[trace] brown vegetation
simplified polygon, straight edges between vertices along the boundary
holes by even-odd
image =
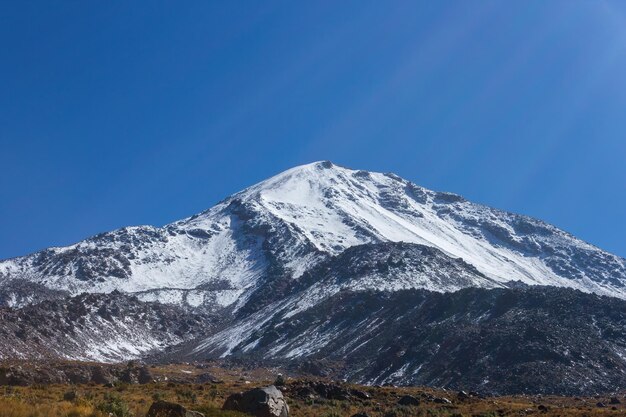
[[[189,409],[202,412],[207,416],[243,416],[238,413],[220,410],[227,395],[254,387],[269,384],[273,381],[271,370],[254,370],[250,371],[209,369],[187,365],[152,368],[158,382],[142,385],[117,384],[112,387],[93,384],[71,385],[61,384],[20,387],[0,386],[0,417],[144,417],[153,401],[164,400],[180,403]],[[460,396],[453,392],[417,387],[369,387],[342,385],[346,389],[368,394],[370,398],[359,398],[355,396],[342,400],[309,396],[289,395],[304,381],[287,378],[285,390],[292,417],[349,417],[359,412],[365,412],[371,417],[407,417],[411,416],[436,417],[487,417],[532,415],[543,416],[614,416],[626,414],[626,406],[622,404],[610,404],[609,396],[581,398],[522,396],[477,398]],[[212,383],[189,383],[194,377],[208,371],[215,374],[224,382]],[[421,400],[418,406],[402,406],[397,403],[403,395],[410,395]],[[434,398],[451,400],[449,404],[437,402]],[[599,401],[606,407],[598,407]],[[623,395],[617,399],[623,402]]]

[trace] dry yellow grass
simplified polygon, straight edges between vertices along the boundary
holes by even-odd
[[[223,384],[172,384],[162,383],[143,385],[123,385],[113,388],[92,385],[76,386],[59,385],[24,387],[5,387],[0,392],[0,417],[108,417],[110,409],[103,408],[103,404],[123,404],[128,408],[112,415],[143,417],[154,399],[162,399],[180,403],[191,409],[203,412],[208,417],[216,416],[233,417],[242,415],[219,410],[226,396],[250,386],[236,382],[227,382]],[[363,401],[303,400],[288,398],[292,415],[298,417],[348,417],[363,410],[373,417],[440,417],[480,416],[487,417],[532,415],[589,417],[626,415],[626,408],[621,406],[616,410],[595,407],[596,399],[577,399],[562,397],[539,398],[527,397],[500,397],[481,400],[455,401],[449,405],[425,403],[417,407],[397,407],[397,397],[404,394],[417,395],[422,392],[444,395],[454,400],[454,394],[419,388],[361,388],[373,395],[370,400]],[[65,393],[71,390],[76,390],[77,399],[72,401],[63,400]],[[540,403],[550,408],[547,412],[542,412],[537,408]]]
[[[144,417],[153,401],[159,399],[180,403],[190,409],[200,411],[208,417],[236,417],[244,414],[222,411],[221,406],[228,395],[257,386],[268,385],[277,371],[264,369],[256,370],[207,368],[199,369],[191,365],[174,365],[151,369],[155,376],[163,382],[141,385],[118,385],[112,388],[92,384],[84,385],[37,385],[26,387],[16,387],[0,386],[0,417],[110,417]],[[481,399],[458,400],[455,393],[417,387],[405,388],[385,387],[381,388],[352,386],[370,394],[371,398],[363,401],[357,400],[343,401],[318,399],[302,399],[286,396],[293,417],[349,417],[358,412],[365,412],[371,417],[462,417],[539,416],[590,417],[626,415],[625,404],[608,405],[608,398],[535,397],[529,396],[496,397]],[[451,399],[453,404],[439,404],[427,401],[416,407],[397,406],[398,398],[406,394],[417,396],[428,394]],[[197,375],[206,372],[214,374],[225,382],[217,384],[199,384],[166,382],[186,376],[190,381]],[[607,404],[607,408],[600,408],[595,405],[599,400]],[[76,397],[68,396],[67,392],[76,392]],[[547,411],[540,410],[539,405],[547,406]]]

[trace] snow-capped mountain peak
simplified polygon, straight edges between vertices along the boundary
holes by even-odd
[[[511,282],[574,287],[586,291],[626,298],[626,260],[603,251],[541,221],[472,203],[455,194],[429,191],[395,175],[349,169],[324,161],[292,168],[235,194],[202,213],[160,228],[147,226],[127,228],[99,235],[65,248],[53,248],[27,256],[0,262],[0,282],[24,279],[50,289],[75,294],[81,292],[109,292],[116,289],[135,294],[141,299],[217,309],[228,307],[239,309],[252,301],[259,302],[252,296],[269,288],[287,288],[308,270],[358,245],[403,242],[435,248],[444,255],[472,266],[482,278],[462,280],[466,286],[506,286]],[[403,275],[401,287],[424,287],[424,276],[412,280]],[[431,289],[445,291],[451,289],[439,278],[425,286]],[[393,275],[370,280],[374,287],[381,279],[394,280]],[[360,287],[367,287],[367,281],[360,281]]]

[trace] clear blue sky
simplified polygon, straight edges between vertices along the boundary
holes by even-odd
[[[0,16],[0,258],[21,255],[53,245],[67,245],[93,234],[128,225],[147,224],[160,225],[199,212],[235,191],[292,166],[323,159],[359,169],[391,171],[431,189],[453,191],[481,203],[541,218],[609,251],[626,257],[626,3],[619,1],[585,0],[517,1],[358,1],[337,2],[171,1],[2,1]]]

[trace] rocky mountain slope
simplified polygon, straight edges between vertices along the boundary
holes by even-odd
[[[68,247],[52,248],[27,256],[0,262],[0,288],[16,280],[26,280],[57,291],[66,291],[73,295],[83,292],[109,292],[115,289],[136,294],[142,299],[218,309],[228,306],[238,309],[244,307],[253,293],[277,279],[296,278],[315,265],[356,245],[387,242],[409,242],[436,248],[452,258],[461,258],[489,279],[467,282],[467,286],[500,285],[517,280],[529,284],[565,286],[626,299],[626,260],[603,251],[541,221],[472,203],[457,195],[430,191],[394,175],[353,170],[337,166],[329,162],[319,162],[291,169],[229,197],[205,212],[160,228],[145,226],[126,228],[96,236]],[[432,286],[432,290],[445,292],[449,288]],[[16,299],[26,299],[22,294],[15,294]]]
[[[393,291],[341,291],[319,303],[295,313],[287,306],[278,309],[264,319],[255,316],[253,325],[248,321],[232,326],[199,343],[195,342],[169,355],[199,360],[221,356],[312,370],[311,363],[331,363],[328,375],[366,384],[425,385],[455,389],[471,389],[492,394],[540,393],[580,395],[584,393],[607,392],[626,386],[626,301],[584,293],[576,290],[552,287],[529,286],[515,289],[487,289],[470,288],[451,293],[438,293],[416,289]]]
[[[86,294],[59,300],[48,300],[18,309],[0,308],[0,359],[72,359],[110,362],[139,357],[188,340],[211,331],[218,323],[218,319],[210,314],[191,313],[175,306],[142,302],[133,296],[115,292],[108,294]]]
[[[138,226],[101,234],[67,247],[59,247],[0,262],[0,315],[0,357],[54,357],[115,361],[168,351],[165,357],[183,359],[248,356],[263,361],[290,361],[296,364],[326,356],[346,366],[341,375],[364,383],[424,383],[450,386],[461,382],[490,389],[517,374],[516,390],[542,383],[542,375],[525,378],[541,369],[564,386],[552,384],[544,390],[595,387],[602,389],[622,382],[622,310],[626,297],[626,261],[541,221],[469,202],[458,195],[427,190],[397,176],[343,168],[328,162],[319,162],[291,169],[231,196],[206,211],[162,227]],[[527,346],[517,339],[527,333],[526,320],[542,331],[549,329],[551,336]],[[523,347],[519,362],[502,362],[507,345]],[[617,313],[607,312],[593,293],[602,295]],[[595,323],[617,330],[613,333],[595,332]],[[565,351],[584,355],[577,359],[562,360]],[[439,369],[442,363],[454,364],[448,369]],[[571,336],[576,334],[585,335],[581,342]],[[461,367],[472,363],[471,371]],[[496,313],[504,307],[508,314]]]

